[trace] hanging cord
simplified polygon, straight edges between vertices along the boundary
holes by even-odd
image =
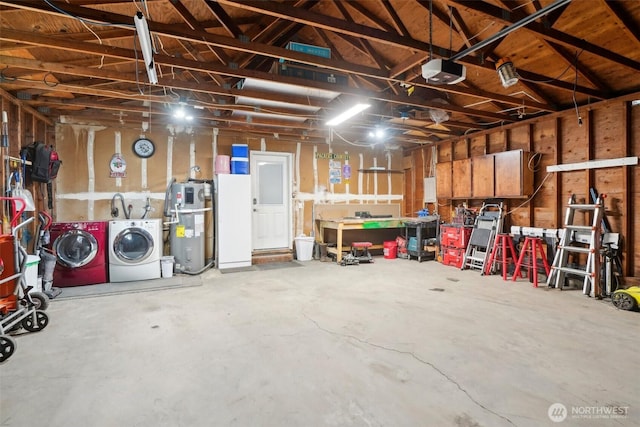
[[[522,207],[526,204],[530,202],[535,196],[543,186],[545,182],[553,173],[549,172],[543,179],[539,186],[538,187],[529,198],[516,207],[505,213],[505,217],[506,216],[514,212]]]
[[[433,7],[433,0],[429,0],[429,60],[433,59],[433,45],[432,41],[433,33],[432,25]]]
[[[575,59],[575,63],[574,67],[575,71],[574,83],[573,88],[572,97],[576,113],[578,124],[580,126],[582,126],[583,122],[579,112],[577,103],[576,98],[576,93],[578,78],[578,59],[579,55],[577,51],[576,52]]]
[[[450,29],[449,40],[449,55],[452,56],[452,44],[453,24],[452,9],[450,5],[449,7],[449,16],[450,20],[449,25]]]

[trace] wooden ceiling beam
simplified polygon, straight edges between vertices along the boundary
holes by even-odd
[[[351,36],[345,37],[346,41],[354,46],[358,44],[362,46],[368,57],[370,57],[377,64],[380,69],[388,70],[389,68],[384,59],[371,44],[368,40],[359,38],[358,38],[356,43]],[[335,2],[336,6],[345,19],[350,21],[354,21],[352,16],[341,2]],[[390,80],[385,80],[384,83],[396,94],[398,93],[393,84]],[[371,82],[372,85],[382,90],[376,83]]]
[[[399,31],[392,25],[388,23],[383,19],[377,16],[373,13],[364,7],[361,3],[357,2],[346,2],[333,0],[334,5],[340,9],[344,8],[344,4],[345,5],[357,12],[363,16],[372,23],[376,26],[385,31],[390,33],[395,34],[401,35]],[[359,19],[355,19],[351,21],[359,23],[363,21]]]
[[[0,39],[12,41],[16,40],[59,49],[65,49],[79,52],[116,57],[135,59],[134,52],[127,49],[85,42],[71,42],[63,40],[52,40],[46,36],[39,36],[31,33],[5,29],[0,34]],[[358,66],[353,64],[346,66],[343,61],[327,59],[271,46],[268,46],[274,57],[283,57],[296,62],[304,62],[315,61],[316,65],[323,66],[322,64],[340,64],[340,66],[333,65],[326,68],[348,73],[360,74],[365,76],[378,78],[387,72],[369,67]],[[155,63],[159,64],[200,71],[241,77],[250,76],[251,70],[245,68],[241,70],[210,63],[196,63],[184,59],[159,54],[154,56]],[[469,95],[486,99],[492,99],[501,96],[493,93],[477,91],[469,91],[455,85],[447,85],[447,87],[440,86],[441,90]],[[501,97],[502,101],[515,105],[520,105],[523,101],[517,98]],[[528,104],[534,108],[548,110],[555,110],[549,106]],[[150,23],[150,28],[154,23]]]
[[[287,95],[271,92],[242,89],[227,89],[211,84],[177,80],[172,78],[159,78],[159,85],[169,88],[181,90],[188,90],[205,93],[211,93],[222,96],[240,96],[266,99],[294,104],[315,106],[319,108],[326,108],[327,104],[324,100],[315,100],[306,96]],[[136,80],[131,73],[121,73],[112,71],[69,66],[66,64],[62,64],[4,56],[0,56],[0,64],[22,68],[26,68],[43,72],[57,73],[75,76],[111,80],[138,85],[142,83]],[[127,98],[126,93],[121,96]],[[132,92],[131,97],[136,93]]]
[[[203,0],[209,9],[226,30],[232,37],[237,38],[244,35],[241,29],[237,26],[233,20],[219,3],[209,0]]]
[[[429,47],[427,43],[374,28],[316,13],[298,8],[291,8],[286,3],[269,2],[246,0],[241,1],[229,0],[218,0],[220,3],[242,9],[274,16],[283,19],[302,23],[308,25],[319,27],[325,30],[335,32],[341,32],[356,37],[364,38],[381,43],[404,48],[411,48],[423,51],[428,51]]]
[[[554,29],[545,27],[544,25],[536,22],[531,22],[518,31],[525,30],[534,33],[537,37],[563,45],[572,48],[577,48],[613,62],[619,64],[637,71],[640,67],[640,62],[616,53],[586,41]],[[517,17],[511,11],[497,7],[483,1],[455,0],[443,0],[463,8],[467,8],[491,17],[497,21],[511,25],[517,22]]]
[[[279,82],[318,88],[318,89],[339,91],[344,94],[406,105],[411,105],[426,108],[437,108],[470,116],[496,120],[512,121],[513,119],[507,115],[480,110],[468,109],[451,105],[443,105],[425,100],[421,101],[404,96],[391,95],[375,92],[359,90],[346,86],[337,86],[329,83],[311,82],[304,79],[295,78],[248,70],[243,70],[243,75],[253,76],[267,80],[275,79]],[[48,63],[36,60],[24,59],[4,56],[0,56],[0,65],[4,65],[63,74],[104,79],[109,79],[138,85],[140,82],[131,77],[131,73],[122,73],[68,66],[66,64]],[[178,81],[168,78],[159,78],[159,85],[176,89],[191,90],[196,92],[211,93],[224,96],[241,96],[273,100],[304,105],[314,105],[308,97],[302,96],[282,95],[277,93],[242,89],[225,89],[214,85],[183,81]],[[317,108],[327,108],[327,104],[323,102],[316,102]],[[172,60],[186,62],[184,59],[173,58]],[[203,65],[197,62],[192,65],[199,67]]]
[[[351,74],[358,74],[379,79],[389,79],[387,73],[383,70],[306,54],[266,44],[253,42],[247,43],[234,39],[187,29],[179,30],[173,25],[148,22],[149,27],[152,32],[170,37],[198,42],[254,54],[271,57],[275,59],[283,59]],[[105,22],[123,22],[129,18],[127,16],[71,6],[64,6],[68,8],[76,8],[70,11],[75,15],[88,19],[99,20]],[[463,88],[458,88],[454,85],[440,86],[441,90],[487,99],[491,99],[495,97],[494,93],[473,91],[465,92]],[[16,3],[28,10],[36,10],[45,13],[60,14],[60,12],[48,9],[46,4],[25,0],[17,0]],[[588,92],[582,92],[583,87],[577,86],[575,91],[595,97],[603,97],[594,94],[592,89]],[[467,56],[461,62],[475,66],[479,65]],[[515,105],[521,104],[523,100],[514,98],[509,101],[503,98],[504,101]],[[423,51],[428,51],[428,44],[415,41]],[[404,41],[408,43],[411,39],[407,37],[397,37],[397,43]],[[548,109],[553,107],[538,107],[530,105],[534,108]],[[346,23],[351,26],[362,27],[356,24]],[[348,31],[344,34],[352,34],[354,31]],[[563,88],[562,84],[558,84],[557,88]],[[4,37],[4,32],[0,34],[0,38]],[[376,31],[384,36],[384,32]],[[483,66],[491,66],[487,64],[479,64]],[[323,16],[314,13],[313,16]],[[571,92],[575,89],[571,86]],[[267,2],[257,2],[263,4]],[[300,9],[295,9],[300,13]],[[337,19],[332,18],[332,22]],[[248,2],[252,4],[256,2]]]
[[[624,9],[619,2],[615,2],[603,0],[600,0],[603,5],[610,11],[618,28],[622,30],[635,45],[640,49],[640,31],[638,28],[638,24],[629,18],[628,14]]]
[[[391,5],[389,0],[382,0],[382,4],[385,10],[392,22],[395,30],[399,34],[405,36],[411,36],[410,31],[406,27],[401,19],[395,10],[395,8]]]
[[[610,92],[611,88],[606,85],[587,68],[588,67],[581,66],[578,60],[579,52],[569,52],[565,47],[549,41],[545,41],[548,47],[564,60],[567,66],[574,69],[574,74],[576,69],[579,76],[580,76],[586,80],[598,90],[602,92]]]
[[[54,122],[49,118],[45,116],[21,100],[18,99],[8,92],[1,88],[0,89],[0,97],[6,98],[8,101],[21,108],[38,119],[47,124],[53,126]]]
[[[291,32],[301,29],[303,25],[296,23],[269,16],[263,16],[261,22],[253,26],[247,31],[247,35],[254,35],[250,37],[253,42],[258,42],[268,44],[274,44],[276,40],[283,36],[290,37]],[[236,61],[242,69],[255,62],[256,53],[248,55],[239,55]],[[316,3],[315,1],[299,0],[292,4],[292,7],[312,8]],[[264,59],[259,60],[264,62]]]

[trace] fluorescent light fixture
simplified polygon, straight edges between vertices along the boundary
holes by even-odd
[[[332,119],[326,122],[326,126],[335,126],[340,124],[356,115],[361,112],[365,110],[371,106],[370,104],[359,103],[350,108]]]
[[[139,40],[148,77],[151,84],[158,84],[158,79],[153,58],[153,49],[151,39],[151,37],[146,20],[144,16],[141,12],[137,12],[134,18],[134,22]]]

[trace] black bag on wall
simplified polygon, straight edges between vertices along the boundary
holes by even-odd
[[[40,142],[35,142],[21,149],[21,155],[22,158],[31,162],[30,171],[30,177],[32,181],[48,183],[52,180],[56,178],[60,167],[62,163],[53,147]]]

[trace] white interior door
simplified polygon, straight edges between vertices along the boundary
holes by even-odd
[[[285,153],[250,151],[250,168],[252,180],[252,201],[253,207],[252,214],[253,250],[287,248],[292,248],[292,222],[291,205],[292,183],[291,175],[292,153]]]

